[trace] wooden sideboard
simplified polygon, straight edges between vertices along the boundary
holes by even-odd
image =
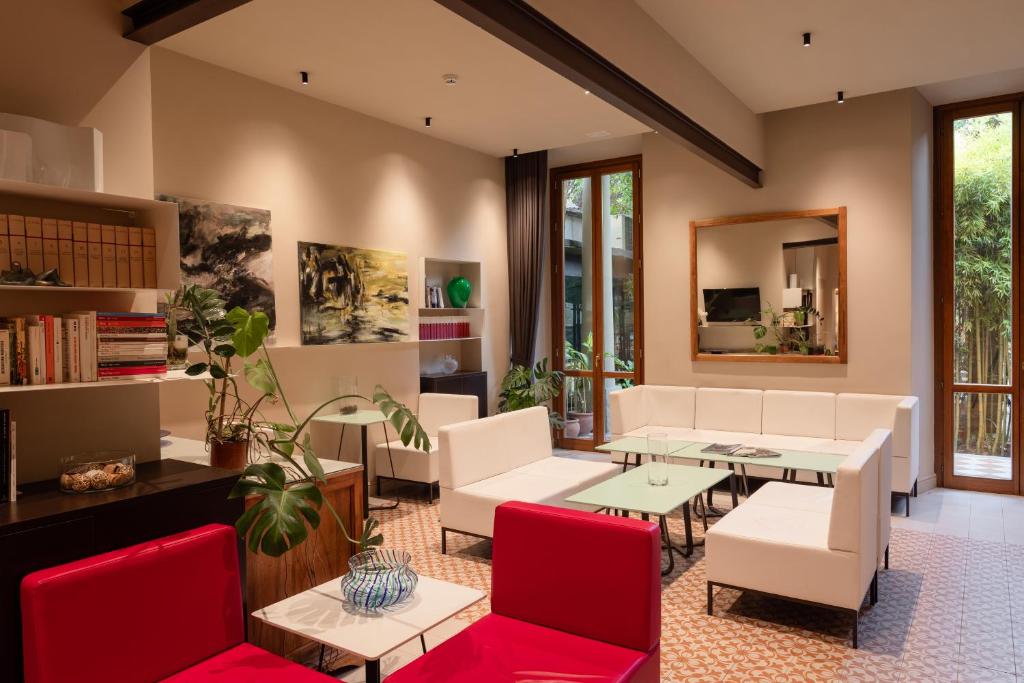
[[[246,593],[248,616],[248,641],[281,656],[302,660],[316,647],[312,641],[270,626],[252,617],[251,612],[331,579],[340,577],[348,571],[348,560],[358,549],[346,540],[333,516],[326,507],[321,509],[321,524],[303,545],[279,558],[273,558],[248,552],[246,566]],[[327,483],[320,485],[326,501],[331,503],[347,527],[349,536],[357,538],[363,527],[363,466],[357,466],[326,475]]]
[[[243,513],[242,500],[228,500],[228,494],[238,477],[237,472],[172,460],[139,463],[136,471],[137,483],[125,488],[109,492],[77,495],[61,493],[56,480],[23,485],[17,502],[0,504],[0,681],[22,681],[20,582],[24,576],[36,570],[72,561],[212,523],[232,524]],[[154,585],[151,590],[161,590],[162,586]]]

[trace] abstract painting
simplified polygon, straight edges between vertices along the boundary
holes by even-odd
[[[270,211],[166,195],[159,195],[160,200],[178,203],[179,210],[180,267],[182,284],[195,284],[219,291],[225,299],[227,310],[239,305],[250,311],[262,311],[269,317],[271,330],[275,328],[276,321],[272,271]]]
[[[298,242],[298,259],[301,339],[303,344],[318,344],[392,342],[407,340],[409,336],[409,301],[407,259],[404,253]]]

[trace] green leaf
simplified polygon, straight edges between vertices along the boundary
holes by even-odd
[[[359,543],[361,550],[366,550],[373,547],[383,544],[383,537],[381,533],[374,533],[379,525],[379,521],[374,518],[366,518],[363,529],[359,539]]]
[[[236,483],[229,497],[234,498],[254,496],[259,498],[236,522],[236,528],[240,536],[247,539],[247,545],[251,551],[277,557],[305,541],[309,530],[318,528],[320,521],[319,509],[323,503],[322,493],[316,485],[310,482],[287,485],[284,469],[274,463],[261,463],[248,466]]]
[[[319,460],[316,456],[311,446],[311,440],[308,431],[304,436],[302,449],[303,451],[303,460],[308,470],[317,480],[325,481],[325,474],[323,468]]]
[[[191,376],[196,376],[200,375],[206,371],[208,367],[206,363],[196,363],[189,366],[185,371],[186,375]]]
[[[217,355],[225,358],[229,358],[235,355],[236,351],[234,347],[228,344],[222,344],[213,348],[213,353]]]
[[[403,404],[397,401],[379,385],[374,388],[373,401],[396,429],[403,444],[408,445],[413,442],[416,447],[425,452],[430,452],[430,439],[411,410]]]
[[[225,370],[221,365],[215,363],[211,363],[209,367],[209,371],[211,376],[215,379],[224,379],[228,376]]]
[[[265,313],[259,311],[252,314],[240,307],[235,307],[226,314],[226,319],[235,327],[231,339],[238,354],[243,357],[248,357],[258,350],[269,333],[269,319]]]
[[[277,390],[277,384],[274,377],[274,374],[268,362],[264,359],[259,359],[255,364],[249,363],[245,363],[245,377],[247,381],[251,386],[267,395],[275,394]]]

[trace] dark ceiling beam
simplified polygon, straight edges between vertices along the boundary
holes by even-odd
[[[129,20],[129,29],[123,34],[125,38],[147,45],[152,45],[166,38],[181,32],[246,3],[251,0],[142,0],[121,12]]]
[[[522,0],[435,0],[441,5],[512,46],[658,132],[682,144],[702,157],[753,187],[761,187],[761,169],[755,164],[661,97],[626,73]]]

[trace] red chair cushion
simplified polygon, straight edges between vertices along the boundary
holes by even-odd
[[[586,681],[590,683],[606,683],[629,682],[656,683],[659,679],[659,650],[642,652],[601,642],[494,614],[490,614],[386,678],[384,683],[507,683],[529,681]]]
[[[226,683],[275,683],[279,682],[300,683],[338,683],[338,680],[314,671],[249,644],[245,643],[212,657],[184,671],[166,679],[166,683],[197,683],[201,682]]]
[[[21,596],[26,683],[150,683],[181,671],[243,642],[242,600],[238,564],[238,544],[235,530],[225,525],[212,525],[33,573],[22,579]]]
[[[660,537],[657,524],[639,520],[521,502],[507,502],[496,508],[494,528],[491,609],[495,613],[643,652],[651,651],[660,641],[661,612]]]

